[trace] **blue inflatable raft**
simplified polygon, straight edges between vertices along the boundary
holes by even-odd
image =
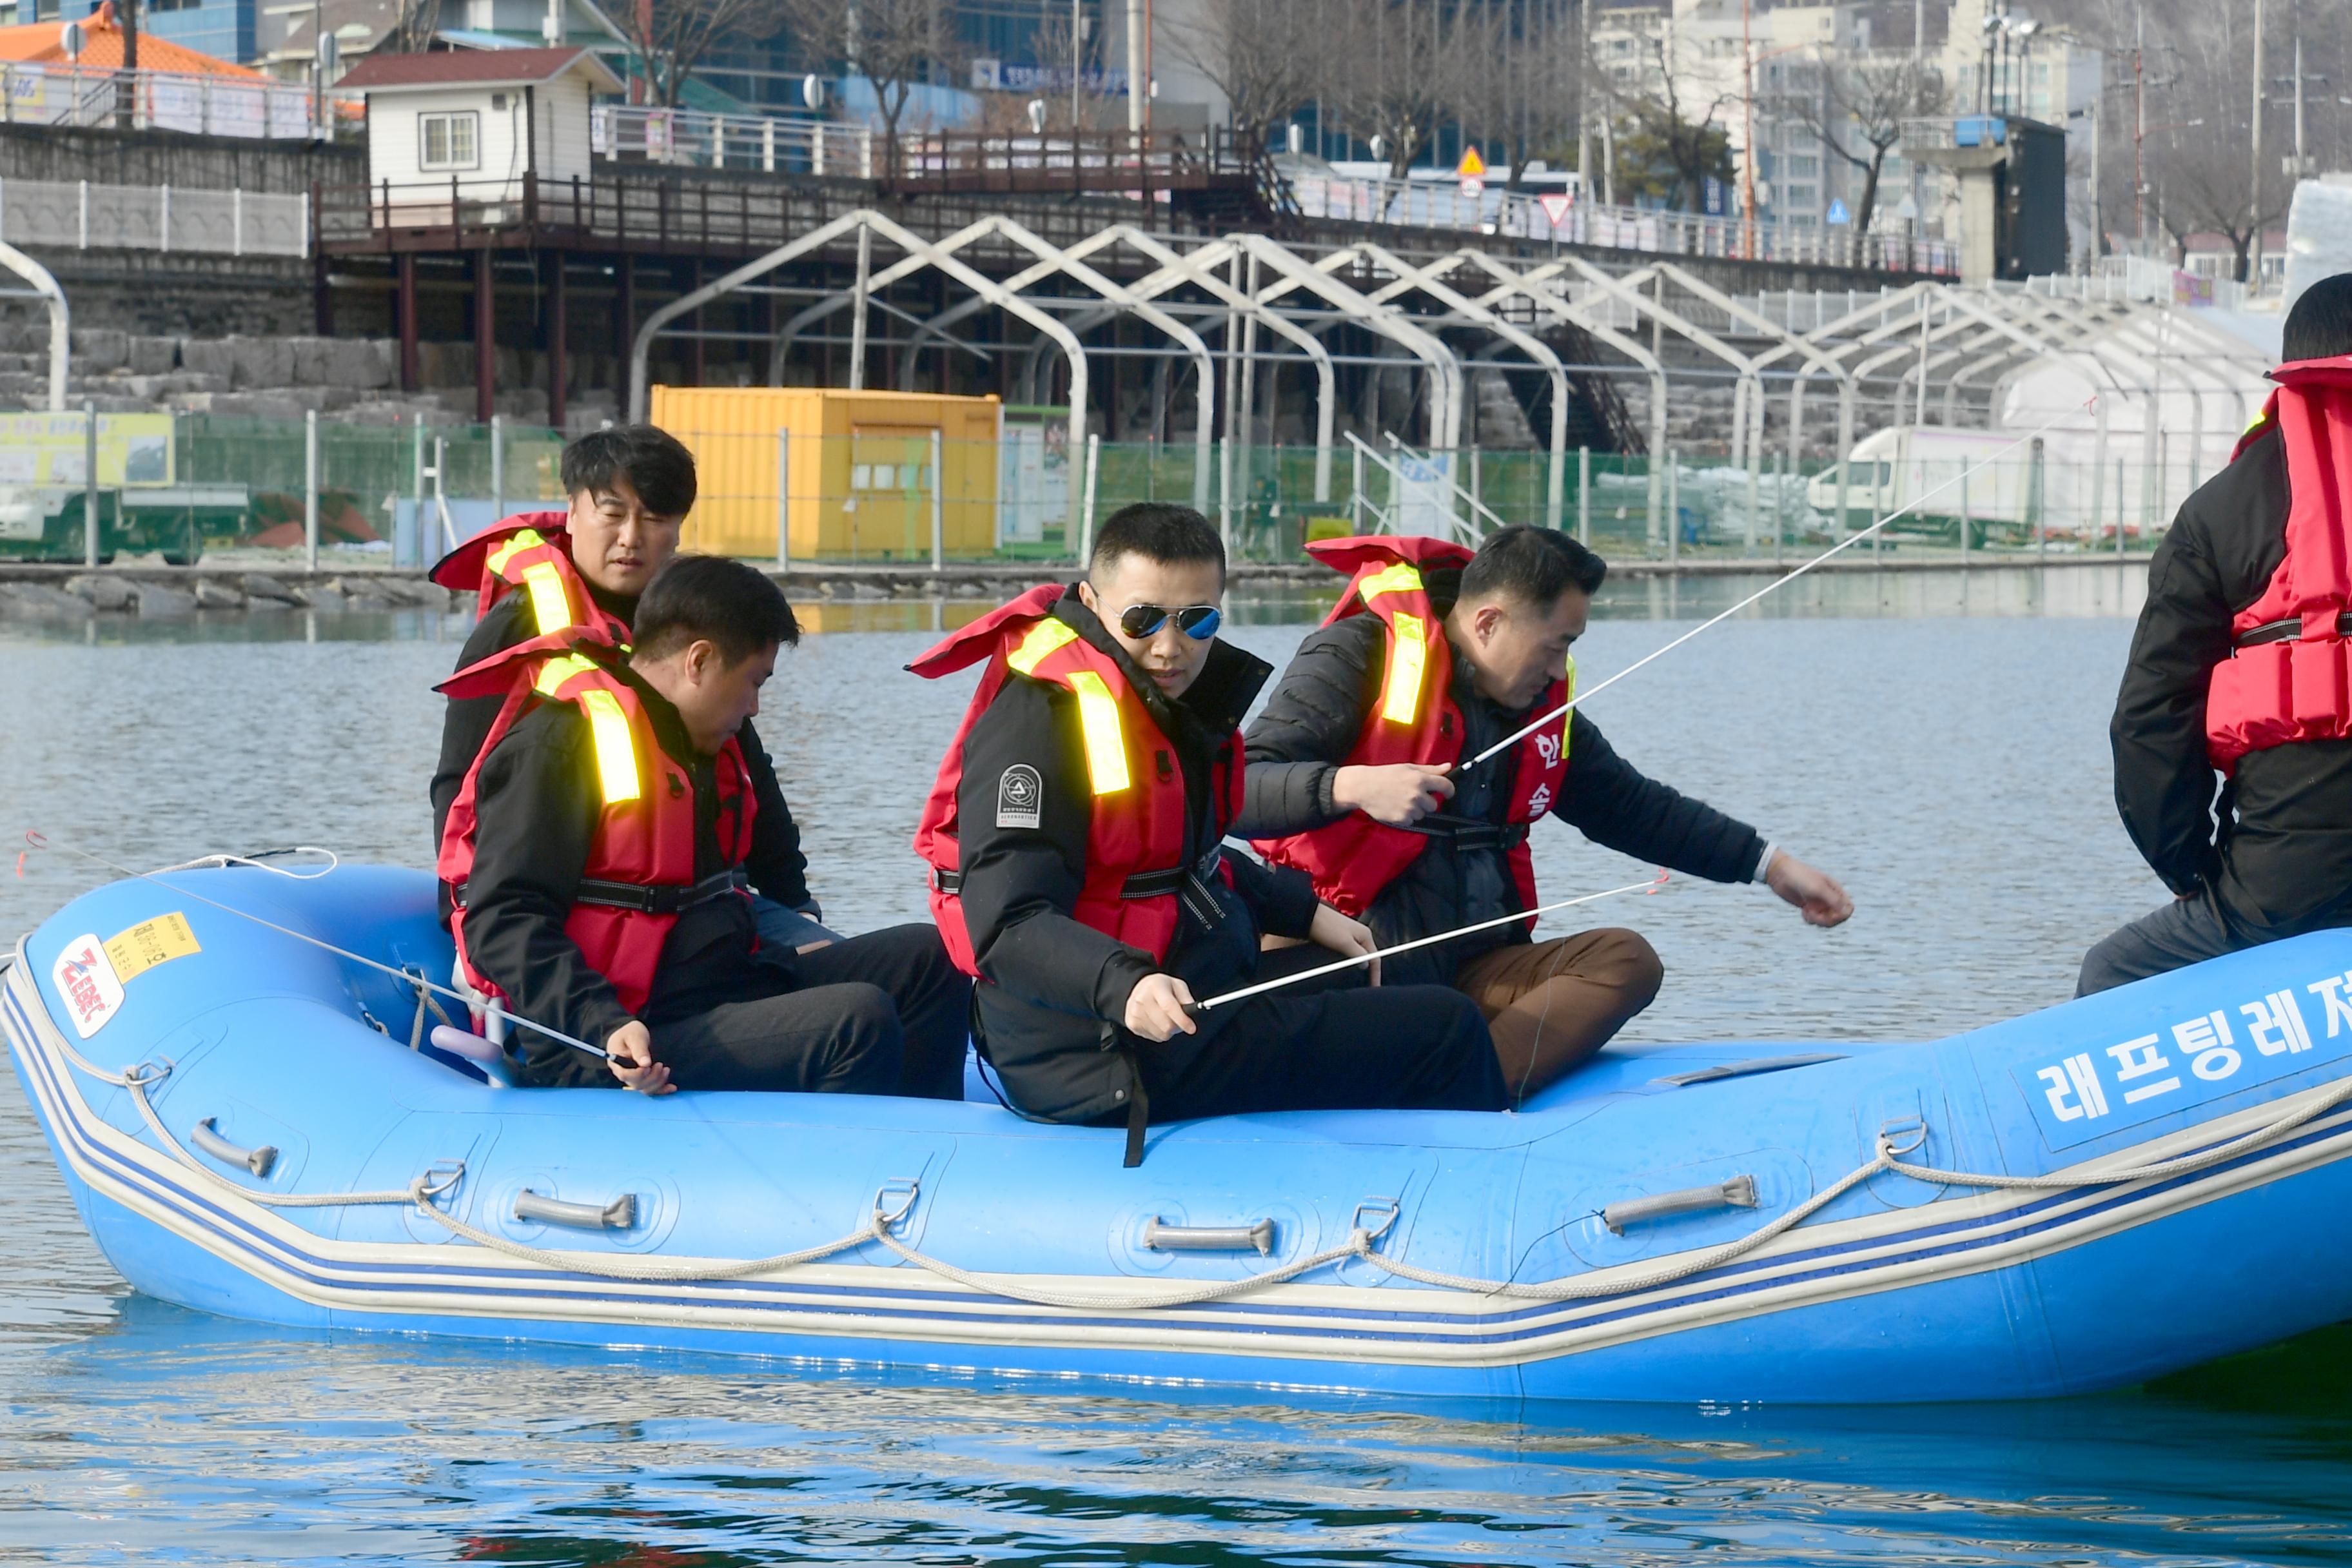
[[[810,1361],[1425,1394],[1663,1401],[1895,1402],[2033,1397],[2121,1385],[2351,1316],[2352,931],[2314,934],[1930,1045],[1616,1047],[1519,1114],[1341,1112],[1239,1117],[1154,1129],[1142,1166],[1121,1170],[1119,1131],[1033,1125],[986,1101],[509,1089],[425,1048],[415,987],[219,909],[224,904],[421,975],[446,976],[452,957],[423,873],[351,866],[305,881],[231,866],[115,882],[75,900],[16,946],[0,1007],[23,1082],[90,1233],[136,1289],[190,1308],[285,1325],[746,1352]]]

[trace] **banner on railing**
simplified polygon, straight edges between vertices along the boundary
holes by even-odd
[[[256,79],[145,71],[84,70],[32,64],[0,65],[0,115],[13,122],[66,126],[99,126],[118,124],[128,106],[133,127],[247,139],[305,140],[313,136],[312,96],[310,88]]]

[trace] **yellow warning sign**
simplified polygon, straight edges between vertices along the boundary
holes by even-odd
[[[121,981],[126,983],[161,963],[201,951],[184,914],[177,911],[139,923],[108,940],[104,944],[108,958]]]
[[[1456,174],[1458,178],[1466,180],[1484,177],[1488,169],[1476,147],[1473,146],[1465,151],[1457,167]]]

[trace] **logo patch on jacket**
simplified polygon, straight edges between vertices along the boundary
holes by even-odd
[[[1037,829],[1041,826],[1043,789],[1042,777],[1036,769],[1027,764],[1016,763],[1007,768],[1001,777],[995,826],[999,828]]]

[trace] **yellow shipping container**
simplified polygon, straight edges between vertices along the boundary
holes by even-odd
[[[788,492],[790,557],[800,561],[929,561],[937,494],[941,552],[950,559],[987,555],[997,539],[1000,404],[995,398],[814,388],[655,387],[651,393],[650,421],[678,437],[697,456],[699,495],[681,540],[687,549],[741,557],[772,558],[778,554],[780,468]],[[932,468],[933,433],[940,437],[939,473]]]

